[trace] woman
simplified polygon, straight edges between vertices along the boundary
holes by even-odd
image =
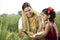
[[[22,11],[23,11],[22,15],[22,19],[21,17],[22,21],[22,27],[20,23],[20,26],[18,28],[20,33],[23,33],[21,32],[25,33],[24,36],[25,34],[31,36],[36,33],[39,32],[40,32],[41,28],[42,22],[37,12],[33,10],[29,3],[25,2],[22,6]],[[21,21],[21,20],[20,19],[20,21]]]

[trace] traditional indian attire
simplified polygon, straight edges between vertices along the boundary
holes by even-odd
[[[47,40],[58,40],[58,34],[57,29],[55,23],[53,23],[51,22],[50,24],[52,28],[51,32],[50,30],[46,37]]]
[[[40,28],[41,29],[41,27],[42,23],[40,22],[42,22],[40,17],[37,12],[33,10],[33,14],[34,14],[32,17],[32,19],[29,19],[23,12],[22,17],[23,22],[22,20],[23,29],[24,31],[36,33],[41,30],[38,30]]]
[[[45,38],[47,39],[45,40],[58,40],[58,33],[57,28],[55,23],[51,22],[50,23],[50,27],[53,29],[50,29],[48,33]],[[45,29],[45,25],[49,23],[47,21],[42,28]]]
[[[20,27],[21,25],[17,28],[22,28],[22,30],[27,32],[31,32],[35,34],[35,33],[40,32],[42,24],[42,19],[41,21],[40,14],[39,16],[37,12],[33,10],[33,14],[34,14],[32,17],[32,19],[29,19],[23,12],[22,15],[22,24],[21,22],[22,26],[23,27]],[[20,19],[20,21],[21,21],[21,20]]]

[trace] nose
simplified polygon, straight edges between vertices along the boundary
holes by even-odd
[[[29,15],[29,12],[24,13],[27,15]]]
[[[28,10],[27,14],[31,13],[29,12]]]

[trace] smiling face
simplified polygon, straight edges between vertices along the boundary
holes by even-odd
[[[27,17],[31,17],[32,15],[32,8],[30,7],[25,7],[27,8],[23,8],[25,9],[23,10],[25,14]]]
[[[43,13],[45,12],[42,12],[42,16],[41,16],[44,21],[48,20],[48,19],[51,17],[46,15],[46,14]]]

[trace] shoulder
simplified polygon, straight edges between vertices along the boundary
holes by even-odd
[[[45,28],[50,29],[51,29],[51,26],[49,21],[45,26]]]
[[[19,22],[22,21],[22,17],[20,17],[19,20]]]
[[[19,25],[22,24],[22,17],[20,17],[18,21]]]

